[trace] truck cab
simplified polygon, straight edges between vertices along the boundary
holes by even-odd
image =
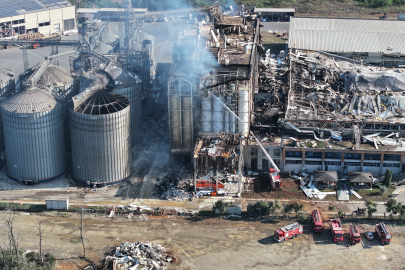
[[[334,242],[343,242],[343,231],[340,219],[331,219],[331,231],[332,237]]]
[[[349,230],[350,235],[351,243],[355,244],[360,243],[361,239],[359,228],[355,225],[351,225],[350,228],[350,232]]]

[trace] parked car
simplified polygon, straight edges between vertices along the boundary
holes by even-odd
[[[370,239],[370,241],[374,239],[373,233],[369,231],[367,231],[365,232],[365,236],[369,241]]]

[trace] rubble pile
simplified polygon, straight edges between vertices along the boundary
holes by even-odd
[[[165,200],[182,201],[189,199],[191,195],[188,191],[191,183],[190,180],[182,180],[180,176],[172,173],[167,175],[162,181],[162,182],[156,185],[153,194],[158,197]]]
[[[105,262],[109,269],[118,270],[130,269],[145,270],[163,270],[167,269],[167,264],[171,262],[176,262],[176,257],[172,256],[170,252],[165,248],[160,245],[157,245],[153,243],[145,242],[141,242],[137,241],[139,242],[131,243],[125,242],[107,252],[108,256],[106,257]]]

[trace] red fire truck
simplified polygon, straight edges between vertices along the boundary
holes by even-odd
[[[355,225],[351,225],[350,228],[349,232],[350,234],[350,239],[351,243],[355,244],[360,243],[361,240],[359,228]]]
[[[382,222],[375,225],[375,230],[380,239],[382,244],[385,245],[386,245],[390,244],[391,238],[391,236],[386,226],[383,222]]]
[[[271,168],[270,170],[269,168],[269,175],[271,186],[273,190],[277,190],[281,189],[281,178],[278,171],[275,169]]]
[[[314,232],[321,232],[323,231],[323,227],[321,213],[319,210],[313,210],[312,215],[312,220],[314,228]]]
[[[343,240],[343,232],[341,223],[340,219],[331,219],[330,223],[331,225],[331,231],[332,237],[334,242],[342,242]]]
[[[300,235],[301,234],[303,234],[303,227],[301,224],[297,223],[293,223],[282,227],[282,228],[275,231],[274,235],[274,239],[279,242],[281,242],[291,238],[294,238]]]

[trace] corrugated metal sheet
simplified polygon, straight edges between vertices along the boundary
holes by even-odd
[[[66,168],[63,119],[63,112],[61,104],[57,102],[51,95],[42,91],[35,91],[26,91],[16,94],[2,103],[2,115],[7,163],[7,172],[12,178],[34,180],[46,180],[62,174]]]
[[[75,179],[81,181],[113,183],[125,179],[131,175],[132,171],[132,160],[130,130],[130,108],[128,99],[115,94],[104,92],[97,92],[87,100],[75,111],[71,109],[71,115],[70,119],[71,125],[73,172]]]
[[[253,10],[257,13],[259,12],[266,13],[295,13],[295,9],[293,8],[255,8],[255,10]]]
[[[388,54],[393,53],[398,53],[405,54],[405,21],[377,20],[347,19],[302,18],[292,17],[290,25],[289,47],[299,49],[314,50],[336,52],[367,52],[384,53]]]

